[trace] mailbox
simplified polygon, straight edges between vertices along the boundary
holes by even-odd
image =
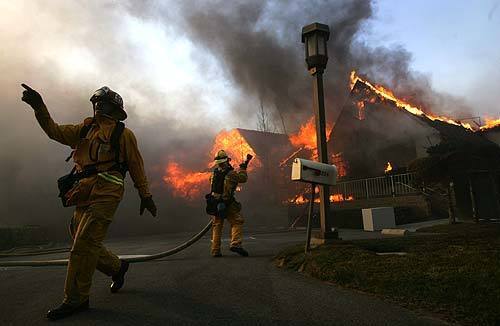
[[[331,165],[303,159],[297,157],[292,164],[292,170],[291,181],[299,181],[322,185],[327,185],[331,186],[336,184],[337,174],[337,169],[335,165]]]

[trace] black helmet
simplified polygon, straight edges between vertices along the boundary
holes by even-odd
[[[90,100],[94,106],[98,102],[103,101],[111,103],[116,106],[117,112],[117,120],[124,120],[128,117],[125,111],[124,112],[123,100],[121,96],[117,93],[113,91],[108,87],[104,86],[95,91]]]

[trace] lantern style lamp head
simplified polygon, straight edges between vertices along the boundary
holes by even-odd
[[[327,49],[327,43],[330,33],[328,25],[322,24],[317,22],[303,27],[302,32],[302,43],[305,43],[305,56],[308,69],[313,75],[317,72],[321,72],[325,69],[328,60]]]

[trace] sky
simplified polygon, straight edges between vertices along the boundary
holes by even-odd
[[[432,1],[426,0],[412,1],[380,0],[375,3],[374,16],[366,23],[360,36],[363,41],[373,47],[394,44],[401,45],[412,54],[411,68],[428,76],[437,90],[464,97],[478,114],[500,115],[500,99],[498,95],[500,81],[498,77],[500,70],[500,0],[490,0],[469,1],[461,0],[446,0]]]

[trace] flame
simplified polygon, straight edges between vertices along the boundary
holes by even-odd
[[[350,76],[350,84],[349,88],[351,91],[354,87],[358,79],[356,72],[356,71],[352,70],[354,71],[351,71]]]
[[[393,170],[393,168],[390,162],[387,162],[387,164],[384,172],[387,173],[388,173]]]
[[[293,198],[288,200],[288,202],[293,204],[300,205],[306,203],[310,202],[309,201],[308,199],[303,196],[305,195],[298,195]]]
[[[208,191],[209,180],[211,172],[190,171],[181,167],[177,162],[169,162],[165,170],[165,175],[162,179],[172,188],[174,196],[181,197],[191,200],[200,198],[203,190]],[[237,129],[234,129],[229,131],[223,130],[215,137],[214,143],[209,155],[207,167],[212,169],[214,165],[213,160],[219,150],[224,149],[230,158],[233,166],[237,166],[245,160],[248,153],[254,156],[251,163],[248,167],[248,172],[262,166],[261,162],[257,157],[255,152]],[[240,187],[235,191],[242,191]]]
[[[237,129],[233,129],[228,131],[223,130],[215,137],[214,144],[210,153],[210,162],[206,165],[210,168],[214,167],[213,159],[219,150],[223,149],[231,159],[231,164],[236,167],[246,159],[246,155],[250,154],[254,157],[251,163],[248,167],[248,172],[262,166],[261,162],[258,158],[253,149]]]
[[[330,202],[340,202],[347,201],[351,201],[355,198],[351,195],[347,195],[349,196],[344,197],[344,195],[339,193],[340,194],[334,194],[330,195]]]
[[[480,130],[484,130],[494,128],[500,126],[500,118],[498,119],[485,118],[485,122],[486,122],[482,127],[481,125]]]
[[[312,159],[316,159],[318,157],[317,146],[316,128],[315,124],[314,117],[311,117],[305,124],[301,126],[298,132],[289,136],[289,140],[294,147],[308,149],[313,151]],[[333,128],[332,124],[327,123],[326,127],[326,131],[327,141],[329,140],[330,134]]]
[[[358,108],[358,119],[360,120],[364,120],[365,118],[365,106],[364,101],[358,101],[356,104]]]
[[[343,154],[341,151],[340,153],[336,153],[332,154],[331,159],[332,164],[334,164],[335,165],[337,169],[338,177],[345,177],[347,174],[347,165],[343,158]]]
[[[163,179],[173,190],[174,196],[183,197],[190,199],[196,198],[200,195],[202,190],[208,191],[207,190],[209,184],[210,172],[193,172],[183,169],[178,163],[170,162],[166,168],[166,174]]]
[[[362,83],[382,98],[390,101],[394,102],[397,107],[405,110],[415,115],[425,117],[433,121],[437,120],[463,127],[470,130],[474,131],[473,127],[468,123],[457,121],[447,117],[434,115],[430,113],[426,113],[419,108],[412,105],[403,100],[400,99],[395,96],[392,91],[389,90],[380,85],[373,84],[368,81],[363,79],[356,74],[356,71],[352,71],[350,78],[350,86],[352,91],[354,86],[358,81]],[[370,101],[372,103],[375,101],[371,98]]]
[[[344,196],[343,194],[337,193],[339,194],[331,194],[329,198],[331,203],[336,202],[351,201],[355,199],[352,195]],[[289,203],[297,205],[301,205],[310,202],[311,201],[302,194],[300,194],[288,200],[288,204]],[[320,202],[320,198],[316,197],[314,201],[315,203],[319,203]]]

